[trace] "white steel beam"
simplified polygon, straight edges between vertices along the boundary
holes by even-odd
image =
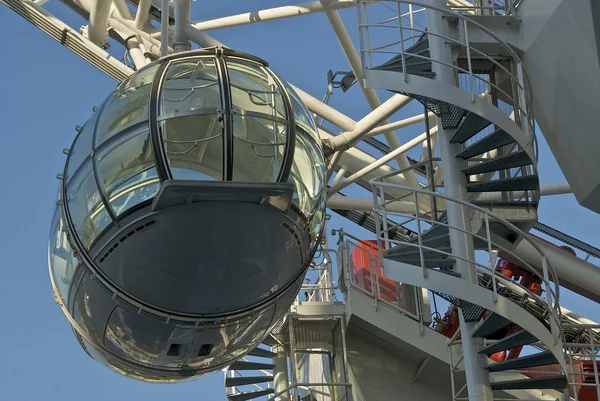
[[[362,71],[362,65],[359,56],[338,12],[334,10],[325,9],[326,14],[331,24],[337,38],[356,78],[361,87],[369,105],[374,110],[382,105],[374,89],[365,88]],[[398,149],[401,144],[394,132],[384,132],[386,141],[392,150]],[[398,153],[396,159],[398,164],[401,169],[408,169],[410,165],[406,156],[402,153]],[[410,185],[416,188],[419,186],[413,171],[408,171],[406,177]],[[412,99],[408,97],[404,97],[404,105],[408,104]],[[327,4],[324,0],[320,0],[326,9]]]
[[[112,5],[112,0],[98,0],[91,2],[91,5],[87,35],[90,41],[101,47],[105,45],[108,39],[107,26],[111,11]]]
[[[350,197],[334,194],[327,201],[327,207],[333,209],[348,210],[352,210],[365,212],[369,212],[373,210],[373,198],[364,198]],[[415,212],[415,207],[413,202],[399,201],[396,201],[386,204],[386,211],[395,213],[412,214]]]
[[[30,1],[12,0],[0,0],[0,3],[4,3],[15,12],[64,46],[115,80],[121,82],[134,71],[94,44],[88,39],[84,37],[40,6]]]
[[[366,138],[374,136],[385,133],[387,131],[392,131],[414,125],[425,121],[425,117],[423,113],[415,116],[411,117],[395,122],[379,126],[370,131],[366,136]],[[436,124],[437,117],[434,113],[428,112],[428,116],[430,120],[430,124],[432,125]]]
[[[148,19],[149,12],[152,5],[152,0],[139,0],[139,1],[135,17],[135,27],[140,30],[143,29]]]
[[[335,151],[344,151],[355,145],[359,141],[365,137],[369,132],[384,120],[386,120],[392,115],[406,104],[406,96],[396,94],[389,99],[366,116],[357,122],[353,130],[349,132],[345,132],[333,138],[328,144]]]
[[[117,11],[121,18],[128,19],[133,19],[133,16],[131,10],[129,9],[125,0],[113,0],[113,3]]]
[[[206,31],[256,23],[305,15],[322,12],[323,8],[322,4],[318,1],[313,1],[300,4],[285,6],[251,12],[204,21],[191,23],[193,27],[201,31]],[[353,7],[355,6],[354,0],[330,0],[326,2],[327,8],[334,10]]]
[[[173,47],[175,52],[190,50],[190,44],[185,30],[190,22],[190,14],[191,0],[174,0],[175,25],[174,34],[174,40]]]
[[[427,134],[422,134],[389,153],[375,162],[365,167],[359,171],[353,174],[345,180],[334,187],[333,186],[328,193],[328,197],[346,187],[365,175],[382,166],[398,156],[405,153],[414,147],[423,143],[426,139]],[[404,173],[403,176],[408,182],[408,174]],[[417,182],[417,187],[422,187],[418,184]],[[414,172],[412,172],[414,178]]]

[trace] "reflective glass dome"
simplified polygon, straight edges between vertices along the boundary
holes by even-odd
[[[267,335],[271,326],[286,312],[297,293],[321,233],[324,216],[324,158],[314,120],[295,92],[269,69],[267,63],[255,57],[226,49],[216,48],[174,54],[140,69],[117,87],[81,129],[69,153],[50,236],[49,261],[54,288],[84,349],[117,371],[146,381],[177,380],[217,369],[250,351]],[[197,329],[207,321],[216,331]],[[186,339],[174,344],[173,335]]]

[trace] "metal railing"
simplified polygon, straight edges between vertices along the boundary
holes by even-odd
[[[479,15],[515,15],[521,0],[471,0],[471,4],[467,1],[448,0],[448,5],[452,10],[466,14]]]
[[[338,259],[338,253],[335,249],[321,248],[315,254],[309,268],[309,273],[313,272],[313,276],[314,282],[308,281],[313,279],[306,278],[296,299],[296,303],[307,302],[333,302],[335,297],[335,291],[340,289],[335,283],[333,277],[333,260]],[[304,294],[304,299],[300,296]],[[317,278],[314,278],[315,273]]]
[[[559,292],[558,275],[541,249],[522,231],[511,223],[483,208],[440,194],[385,182],[377,179],[371,181],[374,195],[374,211],[376,219],[379,257],[384,258],[383,251],[397,246],[416,249],[417,268],[421,268],[425,278],[428,274],[425,255],[430,259],[452,259],[468,263],[478,274],[478,284],[489,290],[495,303],[500,295],[499,288],[509,289],[514,302],[520,303],[527,299],[544,312],[545,317],[549,324],[555,345],[564,343],[563,323],[562,314],[559,304]],[[470,229],[461,229],[450,225],[447,221],[432,219],[430,213],[423,211],[419,206],[420,196],[435,197],[445,202],[459,204],[470,218],[471,225]],[[477,250],[471,257],[462,257],[445,250],[427,246],[428,240],[427,233],[436,229],[438,233],[453,230],[473,241]],[[495,255],[496,251],[501,251],[524,270],[536,277],[541,281],[545,293],[544,297],[495,270]],[[492,236],[491,226],[498,227],[515,235],[522,241],[528,242],[538,253],[541,267],[535,267],[513,253],[506,243],[502,243]],[[408,192],[400,198],[412,198],[415,208],[410,214],[387,210],[386,205],[401,199],[380,196],[391,188],[398,189]],[[415,233],[416,238],[400,239],[392,233],[400,227],[411,230]]]
[[[486,27],[453,10],[470,11],[477,14],[489,7],[484,5],[460,6],[455,4],[448,8],[442,8],[411,0],[388,0],[377,2],[366,0],[359,0],[358,5],[358,23],[361,55],[364,76],[368,78],[368,70],[373,69],[395,57],[400,56],[402,61],[402,74],[407,82],[408,68],[405,63],[407,59],[441,65],[453,69],[457,77],[455,85],[464,90],[471,93],[472,101],[483,93],[493,91],[512,107],[512,111],[493,105],[508,114],[514,113],[514,120],[523,131],[532,145],[536,147],[534,118],[531,112],[530,87],[519,57],[512,48]],[[459,59],[454,63],[438,60],[425,55],[411,52],[417,38],[426,35],[442,39],[445,43],[458,49]],[[428,31],[424,11],[428,9],[435,11],[457,20],[456,36],[452,37]],[[472,45],[469,40],[469,30],[480,30],[497,42],[505,56],[488,55]],[[473,67],[482,62],[487,63],[487,70],[495,70],[505,75],[509,81],[502,86],[494,82],[493,74],[480,74],[481,69]],[[511,0],[507,8],[512,11],[519,3]],[[399,34],[390,35],[395,29]],[[467,80],[458,79],[462,74]],[[493,103],[490,96],[484,98]],[[374,9],[369,13],[369,5]]]
[[[600,325],[596,324],[564,324],[564,328],[566,332],[575,331],[576,334],[569,333],[565,346],[567,358],[567,365],[570,371],[568,377],[571,388],[570,394],[576,401],[583,400],[595,400],[600,401]]]
[[[391,280],[384,277],[382,273],[379,258],[379,253],[376,243],[362,240],[341,230],[335,230],[339,235],[338,241],[340,258],[338,263],[338,267],[341,277],[339,282],[344,284],[342,289],[346,291],[351,287],[368,296],[374,300],[376,304],[383,304],[419,322],[423,328],[429,325],[424,312],[421,288]]]
[[[324,387],[341,387],[349,389],[353,386],[348,383],[331,383],[327,384],[319,383],[296,383],[298,384],[291,385],[285,389],[278,392],[270,396],[266,401],[280,401],[277,399],[283,395],[287,395],[288,399],[290,394],[293,390],[298,389],[304,390],[314,397],[310,399],[317,399],[313,394],[314,394],[320,397],[320,399],[330,401],[346,401],[348,398],[344,396],[343,398],[336,397],[331,395],[331,393],[326,393],[314,388],[317,387],[321,388]]]

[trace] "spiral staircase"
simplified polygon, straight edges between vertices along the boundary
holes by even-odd
[[[263,343],[244,357],[230,365],[225,372],[225,388],[227,397],[229,401],[245,401],[257,399],[266,399],[275,391],[272,384],[274,379],[273,370],[275,366],[273,360],[277,355],[271,351],[271,346]]]
[[[444,15],[450,30],[442,45],[451,48],[455,78],[454,85],[436,80],[436,70],[441,66],[431,58],[430,30],[423,29],[419,38],[396,56],[382,63],[367,65],[365,71],[365,83],[367,87],[387,90],[413,97],[439,117],[438,122],[450,135],[450,144],[461,144],[460,149],[454,156],[461,161],[470,210],[472,235],[475,251],[491,253],[492,248],[508,251],[521,241],[527,240],[525,233],[536,223],[539,194],[539,179],[537,173],[537,146],[531,123],[532,117],[527,114],[527,81],[510,73],[520,68],[520,60],[508,49],[502,54],[496,45],[487,52],[485,46],[476,46],[468,41],[466,31],[471,21],[467,18],[449,11]],[[481,355],[490,356],[495,353],[533,344],[539,352],[500,362],[487,361],[482,367],[489,372],[491,389],[495,391],[536,390],[560,390],[568,394],[567,370],[563,348],[562,322],[552,295],[544,299],[493,270],[491,257],[486,270],[484,265],[477,266],[477,282],[472,282],[454,269],[459,261],[451,247],[448,221],[445,214],[436,221],[428,214],[430,229],[420,229],[417,234],[399,241],[396,232],[385,232],[392,214],[385,211],[385,201],[375,208],[376,224],[384,228],[378,232],[386,240],[382,263],[388,278],[419,287],[427,288],[461,309],[467,322],[478,322],[470,337]],[[362,14],[359,25],[362,35],[375,25]],[[375,194],[382,193],[395,187],[382,182],[373,182]],[[427,195],[439,199],[441,204],[454,201],[437,194],[414,190],[416,195]],[[543,368],[553,373],[526,376],[517,374]],[[368,37],[363,36],[363,54],[371,54]],[[532,310],[524,299],[532,300],[545,310]],[[474,76],[483,77],[485,84],[476,89]],[[545,292],[553,287],[546,274],[544,281]],[[412,189],[394,186],[407,192]],[[474,257],[469,263],[478,264]]]

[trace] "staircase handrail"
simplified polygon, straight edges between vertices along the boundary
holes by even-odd
[[[470,91],[473,99],[479,94],[475,94],[475,79],[481,81],[504,94],[510,99],[515,110],[519,110],[519,121],[526,136],[531,142],[532,146],[536,146],[535,129],[533,114],[531,110],[531,96],[529,79],[522,66],[522,61],[516,52],[496,34],[482,24],[466,16],[446,8],[423,3],[415,0],[385,0],[376,2],[372,0],[359,0],[357,4],[359,19],[358,24],[363,75],[367,77],[367,71],[373,64],[371,54],[376,53],[389,53],[401,55],[403,68],[404,80],[407,81],[407,71],[405,57],[409,56],[445,65],[461,73],[468,74],[471,82]],[[435,33],[413,27],[412,20],[410,26],[403,25],[402,21],[403,15],[400,9],[400,4],[421,7],[434,10],[462,21],[465,37],[464,42],[448,36]],[[405,42],[415,37],[414,32],[417,32],[441,38],[446,41],[465,47],[467,52],[468,70],[428,57],[407,52]],[[495,40],[516,63],[516,73],[507,70],[502,64],[470,45],[468,37],[468,25],[473,25]],[[478,76],[473,70],[471,52],[483,57],[508,74],[509,79],[515,84],[517,93],[512,96],[508,95],[494,83]],[[378,23],[369,23],[366,9],[369,4],[381,4],[388,2],[397,3],[398,18],[391,20],[398,20],[398,25],[389,25]],[[400,33],[400,40],[390,44],[372,48],[370,42],[370,35],[368,31],[370,27],[378,27],[397,28]],[[402,47],[400,51],[382,49],[398,44]],[[414,34],[404,37],[403,31],[410,31]]]
[[[437,253],[444,256],[464,260],[491,275],[494,297],[497,297],[497,282],[499,281],[506,285],[517,286],[525,290],[531,298],[543,301],[548,312],[551,329],[556,342],[564,342],[564,336],[562,328],[562,313],[559,305],[560,293],[559,277],[554,268],[540,247],[524,232],[508,221],[483,208],[465,201],[437,193],[396,184],[384,182],[376,178],[370,181],[373,188],[374,195],[384,188],[392,188],[411,192],[415,200],[415,210],[418,210],[418,194],[443,199],[447,202],[453,202],[480,213],[483,220],[486,231],[485,237],[469,231],[453,227],[449,223],[430,219],[421,212],[411,214],[385,211],[385,205],[393,200],[387,199],[383,202],[374,196],[374,214],[383,220],[382,229],[377,225],[377,240],[386,242],[386,249],[390,249],[392,244],[400,244],[404,246],[415,247],[419,249],[421,265],[425,278],[428,274],[424,263],[423,250]],[[496,272],[490,260],[487,266],[474,260],[467,260],[451,253],[423,245],[421,239],[424,232],[421,227],[422,222],[446,227],[453,230],[458,231],[487,243],[489,254],[494,250],[502,250],[518,261],[519,266],[527,270],[539,278],[545,286],[546,294],[545,300],[532,292],[528,289]],[[491,240],[490,221],[498,222],[518,235],[522,240],[527,242],[539,253],[541,260],[541,275],[538,270],[503,246]],[[387,221],[387,215],[416,218],[417,225],[418,243],[390,239],[386,231]],[[380,257],[384,257],[379,246]]]

